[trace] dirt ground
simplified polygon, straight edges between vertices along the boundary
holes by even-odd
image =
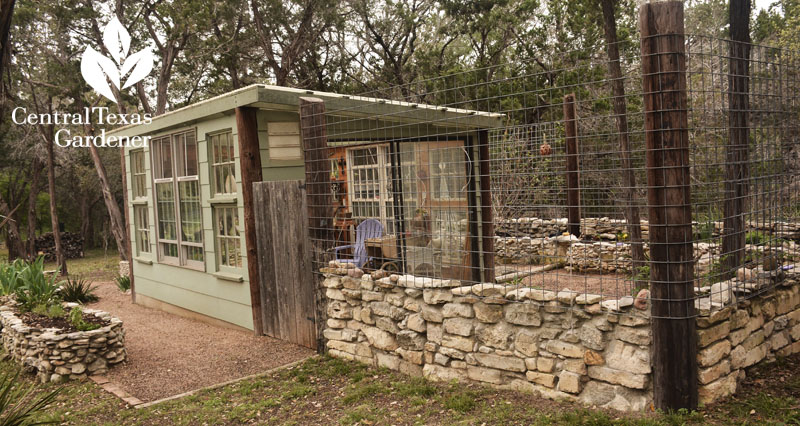
[[[143,401],[151,401],[207,386],[254,374],[313,355],[314,351],[279,340],[267,337],[256,337],[250,333],[217,327],[156,310],[132,304],[130,295],[121,293],[112,281],[95,283],[100,300],[89,307],[106,311],[122,319],[125,332],[125,344],[127,351],[127,361],[111,368],[106,376],[129,393]]]
[[[627,295],[635,296],[634,289],[634,283],[628,275],[616,274],[588,274],[572,272],[565,269],[556,269],[551,271],[538,272],[525,278],[519,283],[519,287],[534,287],[556,292],[567,289],[575,291],[602,295],[604,299],[617,299]],[[503,265],[498,268],[504,273],[516,271],[524,272],[540,268],[540,265]]]

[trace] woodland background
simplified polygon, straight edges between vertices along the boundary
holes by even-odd
[[[128,259],[123,212],[122,167],[120,149],[63,149],[53,146],[54,126],[20,126],[11,122],[11,110],[22,105],[30,112],[75,112],[86,106],[107,106],[113,111],[158,114],[255,83],[264,83],[343,93],[373,92],[390,97],[409,93],[383,93],[383,89],[454,73],[488,67],[495,78],[524,69],[565,85],[582,80],[580,73],[558,74],[578,61],[575,51],[586,57],[606,57],[607,41],[617,41],[623,58],[637,49],[637,3],[630,0],[247,0],[128,0],[47,2],[31,0],[2,0],[0,19],[0,209],[0,235],[10,258],[35,256],[32,239],[57,227],[82,235],[86,249],[106,246]],[[148,78],[126,93],[116,93],[117,105],[96,95],[80,76],[80,58],[86,46],[102,47],[102,29],[115,14],[132,35],[131,52],[150,44],[156,55],[156,66]],[[800,49],[800,0],[777,0],[770,8],[750,14],[752,41],[792,49]],[[687,1],[687,33],[724,38],[728,35],[728,2],[719,0]],[[70,129],[73,135],[95,134],[99,129],[88,126]]]

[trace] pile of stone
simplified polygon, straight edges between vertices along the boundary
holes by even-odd
[[[59,382],[66,379],[83,379],[90,375],[107,373],[109,367],[126,359],[122,321],[103,311],[84,309],[84,313],[109,321],[109,325],[94,330],[64,333],[59,329],[48,328],[42,329],[28,326],[15,314],[13,306],[5,305],[0,307],[0,323],[2,327],[2,342],[7,356],[15,360],[28,372],[36,373],[41,382]],[[65,303],[68,309],[79,305],[72,303]]]
[[[777,289],[719,310],[701,312],[702,316],[697,319],[698,333],[698,373],[700,402],[709,403],[734,393],[738,383],[746,376],[745,369],[764,360],[770,360],[800,352],[800,274],[790,271]]]
[[[405,275],[365,274],[351,265],[335,263],[324,269],[328,318],[324,335],[330,355],[442,381],[473,381],[509,388],[539,393],[546,397],[579,401],[586,404],[623,410],[644,410],[652,399],[649,350],[651,342],[648,297],[605,300],[599,295],[566,290],[555,292],[533,288],[492,284],[463,285],[459,281],[427,278]]]
[[[495,235],[506,237],[518,237],[545,238],[560,235],[567,231],[568,220],[566,218],[546,219],[531,217],[524,217],[511,219],[500,219],[495,223]],[[598,218],[581,218],[581,237],[586,240],[604,240],[613,241],[617,240],[619,235],[625,234],[628,230],[625,220],[602,217]],[[642,221],[641,225],[644,238],[648,236],[649,227],[647,221]]]

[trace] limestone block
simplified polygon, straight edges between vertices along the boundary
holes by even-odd
[[[444,318],[458,317],[465,318],[473,318],[474,316],[473,308],[471,305],[462,303],[448,303],[443,306],[442,311]]]
[[[474,345],[474,341],[469,338],[447,334],[444,334],[442,338],[441,344],[442,346],[460,350],[466,352],[472,352]]]
[[[396,334],[397,344],[398,344],[405,349],[419,351],[423,350],[426,341],[425,336],[411,330],[403,330]]]
[[[581,387],[581,375],[566,371],[562,371],[558,376],[558,385],[557,389],[560,391],[576,394],[580,393]]]
[[[473,305],[475,316],[480,322],[487,323],[495,323],[499,321],[503,316],[503,307],[499,305],[492,305],[486,304],[482,302],[478,302]]]
[[[525,364],[523,360],[519,358],[489,354],[475,353],[474,356],[478,363],[483,366],[501,370],[505,370],[517,372],[525,372],[526,370]]]
[[[398,343],[392,334],[380,329],[376,327],[363,327],[362,332],[366,335],[367,339],[372,346],[378,349],[389,351],[393,351],[399,347]]]
[[[698,347],[703,348],[716,341],[727,337],[730,331],[730,321],[725,321],[706,329],[698,330]]]
[[[406,324],[407,328],[417,332],[422,333],[426,331],[426,323],[420,314],[413,314],[408,317]]]
[[[555,367],[556,360],[554,358],[540,357],[536,359],[536,369],[541,372],[545,372],[548,373],[552,372]]]
[[[443,323],[444,331],[448,333],[466,337],[472,335],[473,327],[473,321],[469,319],[461,318],[446,318]]]
[[[718,363],[707,368],[702,368],[699,370],[698,377],[699,383],[704,385],[716,380],[721,376],[729,374],[731,370],[729,361],[726,359]]]
[[[592,350],[587,349],[584,354],[584,363],[588,365],[602,365],[606,362],[601,354]]]
[[[528,357],[535,356],[538,352],[538,334],[533,333],[526,330],[518,333],[514,341],[514,346],[516,350]],[[481,337],[481,335],[478,335],[479,340],[486,342]]]
[[[442,312],[440,308],[428,305],[422,306],[421,314],[423,319],[430,322],[441,323],[444,319]]]
[[[587,322],[580,327],[577,332],[577,336],[580,341],[585,347],[596,350],[601,351],[605,348],[605,343],[603,340],[603,333],[592,324]]]
[[[611,340],[605,353],[605,363],[608,367],[637,374],[649,374],[651,371],[649,350],[617,340]]]
[[[647,386],[648,376],[643,374],[639,374],[613,369],[606,366],[590,366],[588,369],[588,374],[590,378],[613,384],[617,384],[634,389],[645,389]]]
[[[718,363],[721,360],[729,355],[732,348],[731,343],[727,340],[721,340],[699,351],[697,358],[698,363],[700,367],[708,367]]]
[[[504,296],[506,286],[498,284],[483,283],[479,283],[472,286],[472,293],[479,297]]]
[[[448,289],[425,289],[423,292],[423,300],[427,303],[433,305],[443,304],[449,302],[453,300],[453,296],[452,292]]]
[[[584,354],[584,349],[578,345],[568,343],[555,340],[549,340],[546,345],[546,350],[553,353],[567,357],[576,358],[582,358]]]
[[[699,402],[703,404],[709,404],[720,399],[731,395],[735,392],[737,387],[736,374],[733,373],[719,379],[706,385],[699,387],[698,392]]]
[[[526,376],[527,380],[539,384],[548,388],[553,388],[555,385],[556,375],[532,371],[527,371]]]
[[[399,367],[400,358],[395,355],[385,353],[381,351],[376,351],[375,355],[377,366],[387,368],[391,370],[398,371]]]
[[[466,370],[467,372],[467,376],[472,380],[489,383],[496,384],[501,384],[502,380],[501,371],[493,369],[469,365]]]
[[[464,381],[466,377],[463,370],[445,367],[433,364],[427,364],[423,366],[423,376],[428,379],[433,381],[450,382],[454,381],[459,382]]]
[[[527,326],[533,326],[537,327],[541,325],[541,317],[539,313],[539,309],[537,305],[530,303],[514,303],[505,306],[504,311],[505,320],[512,324]]]

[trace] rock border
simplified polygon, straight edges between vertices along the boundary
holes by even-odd
[[[0,306],[0,325],[2,325],[2,343],[6,351],[6,356],[15,360],[27,372],[36,373],[41,383],[52,382],[56,383],[66,379],[83,380],[90,375],[105,374],[109,367],[124,361],[127,355],[124,345],[124,335],[123,322],[109,313],[92,309],[83,309],[84,313],[109,321],[109,325],[94,330],[63,333],[57,328],[40,328],[28,326],[15,314],[13,306],[7,304]],[[80,307],[78,303],[64,303],[65,308]]]

